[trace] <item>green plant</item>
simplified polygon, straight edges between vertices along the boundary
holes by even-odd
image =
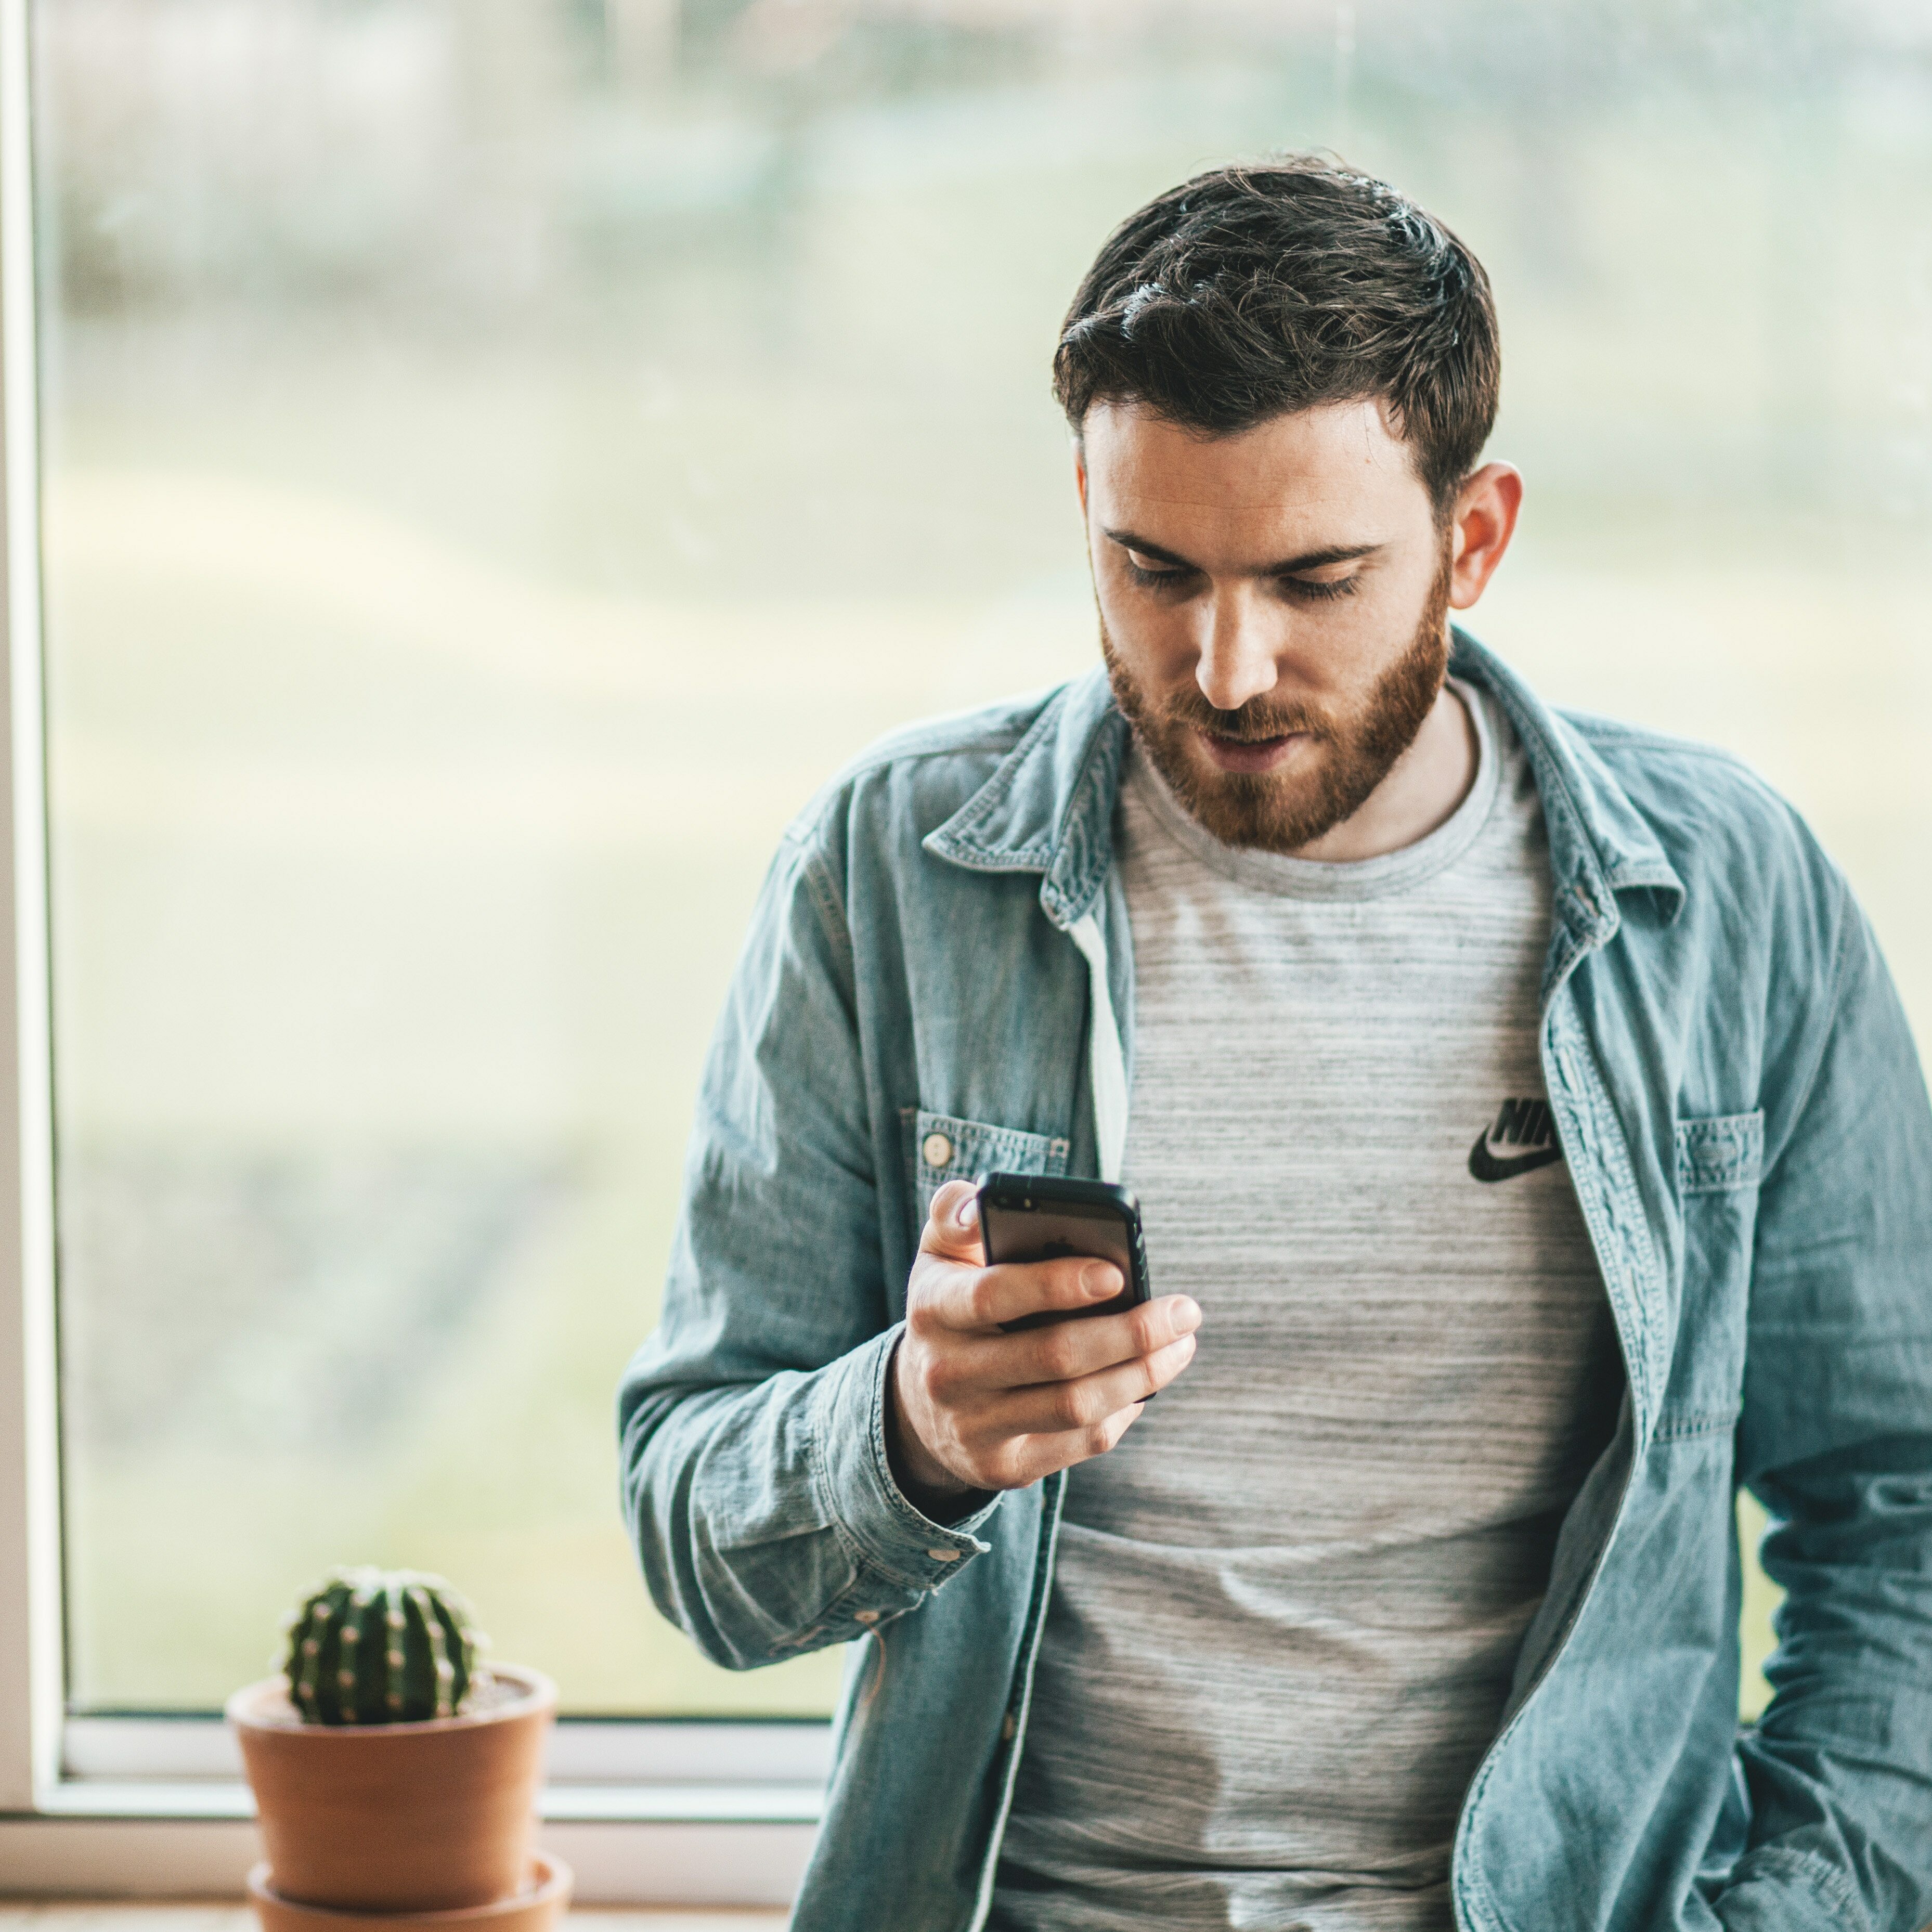
[[[456,1714],[479,1680],[478,1652],[488,1642],[473,1629],[467,1604],[440,1578],[416,1573],[363,1568],[338,1569],[306,1598],[288,1624],[289,1647],[283,1670],[293,1703],[304,1720],[332,1725],[369,1725],[420,1721]]]

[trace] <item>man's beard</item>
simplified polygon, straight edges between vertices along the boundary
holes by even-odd
[[[1447,548],[1412,641],[1357,711],[1339,714],[1324,706],[1257,698],[1231,712],[1212,706],[1194,682],[1165,701],[1151,704],[1117,656],[1102,618],[1100,638],[1114,698],[1151,762],[1191,815],[1226,845],[1291,854],[1306,847],[1358,810],[1414,740],[1441,692],[1448,665],[1450,556]],[[1250,743],[1304,732],[1316,741],[1312,751],[1299,753],[1293,775],[1202,771],[1204,751],[1189,756],[1189,736],[1201,729]]]

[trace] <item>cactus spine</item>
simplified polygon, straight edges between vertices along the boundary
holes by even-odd
[[[304,1720],[333,1725],[364,1725],[422,1721],[458,1714],[475,1685],[488,1675],[479,1669],[478,1653],[488,1642],[472,1628],[468,1604],[440,1578],[407,1571],[388,1572],[368,1568],[337,1570],[307,1597],[288,1625],[289,1649],[282,1667],[296,1709]]]

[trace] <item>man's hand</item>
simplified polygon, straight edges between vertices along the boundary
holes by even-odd
[[[974,1188],[956,1180],[936,1192],[909,1282],[907,1322],[892,1365],[886,1424],[894,1471],[910,1498],[938,1520],[958,1516],[959,1499],[972,1492],[1016,1489],[1112,1449],[1138,1416],[1144,1399],[1175,1378],[1192,1358],[1202,1311],[1189,1297],[1168,1295],[1117,1315],[1068,1320],[1008,1334],[999,1325],[1042,1310],[1077,1310],[1118,1295],[1125,1283],[1112,1263],[1075,1257],[1030,1263],[985,1266]]]

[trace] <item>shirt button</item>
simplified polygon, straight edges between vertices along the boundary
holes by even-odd
[[[958,1560],[961,1552],[955,1550],[934,1548],[928,1550],[926,1553],[930,1559],[940,1562],[950,1562]]]
[[[922,1152],[926,1164],[934,1169],[943,1169],[952,1162],[955,1150],[951,1139],[943,1132],[934,1132],[928,1135],[922,1142]]]
[[[855,1620],[862,1624],[869,1625],[878,1622],[881,1612],[874,1610],[866,1610],[854,1612]]]

